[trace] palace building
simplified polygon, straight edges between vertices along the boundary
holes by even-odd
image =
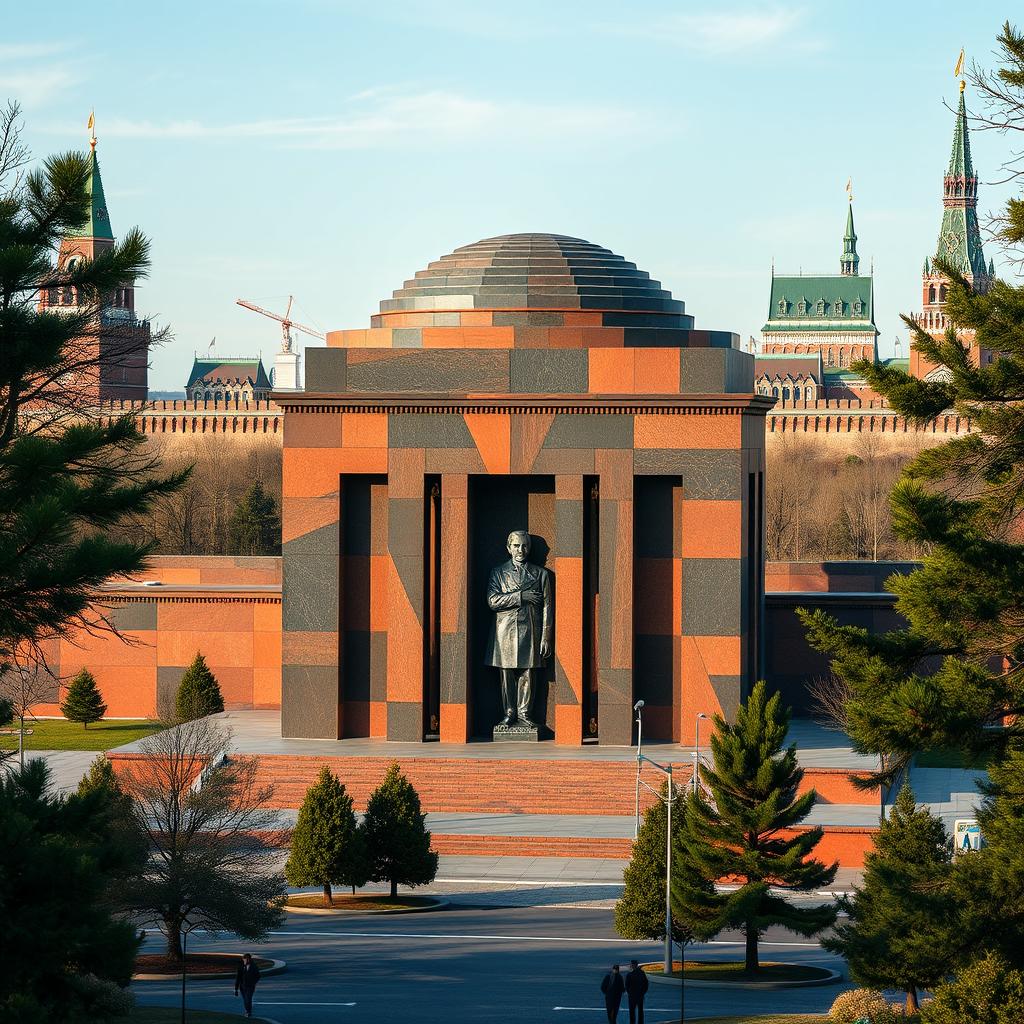
[[[753,393],[753,361],[732,333],[696,330],[682,303],[623,257],[581,239],[549,234],[514,234],[467,245],[432,263],[384,300],[368,329],[331,331],[325,348],[309,348],[305,391],[274,393],[284,411],[282,735],[289,737],[464,741],[489,736],[500,717],[498,672],[484,663],[492,617],[487,596],[488,571],[505,560],[508,531],[524,528],[532,535],[531,560],[547,567],[554,579],[554,653],[540,680],[532,714],[560,744],[630,744],[635,700],[645,700],[645,735],[687,741],[698,712],[732,714],[758,672],[763,562],[764,417],[772,401]]]
[[[873,275],[860,275],[852,202],[849,203],[838,275],[775,275],[773,267],[767,320],[762,329],[762,347],[756,361],[755,378],[757,392],[783,400],[811,402],[820,399],[861,398],[867,389],[864,380],[850,368],[857,359],[877,360],[878,331],[874,319],[874,294]]]
[[[186,398],[196,402],[234,403],[263,401],[269,398],[272,386],[260,357],[201,358],[196,355],[185,389]]]

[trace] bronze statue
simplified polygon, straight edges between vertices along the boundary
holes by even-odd
[[[505,716],[500,725],[506,728],[517,724],[527,728],[537,728],[530,715],[533,692],[532,670],[543,668],[552,651],[553,611],[551,575],[547,569],[529,563],[530,537],[525,530],[515,530],[508,535],[507,544],[510,560],[491,570],[488,584],[488,605],[495,614],[486,663],[500,670]]]

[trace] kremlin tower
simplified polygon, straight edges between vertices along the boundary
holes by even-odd
[[[135,313],[134,281],[126,283],[106,297],[95,330],[79,340],[81,352],[72,356],[73,360],[84,364],[79,385],[84,399],[88,402],[123,400],[146,401],[148,394],[148,356],[151,334],[149,322],[138,319]],[[85,222],[75,231],[68,233],[61,242],[58,258],[59,269],[70,269],[81,259],[91,260],[115,245],[96,152],[97,140],[94,134],[90,138],[89,214]],[[78,310],[77,288],[67,286],[47,288],[40,297],[40,309]]]
[[[955,122],[950,162],[944,178],[943,199],[943,217],[935,252],[935,256],[953,264],[972,286],[981,293],[987,291],[994,276],[994,263],[985,261],[977,215],[977,175],[973,167],[964,96],[964,82],[960,81],[959,108]],[[933,336],[943,335],[949,324],[944,312],[946,298],[947,280],[937,269],[933,259],[925,259],[922,280],[922,312],[914,318],[920,327]],[[911,347],[910,374],[924,378],[935,372],[943,373]],[[961,338],[972,346],[972,357],[978,362],[992,362],[993,353],[977,351],[974,346],[973,332],[960,331]]]

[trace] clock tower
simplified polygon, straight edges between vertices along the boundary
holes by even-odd
[[[943,217],[934,256],[953,264],[973,287],[980,292],[988,291],[994,275],[994,264],[985,262],[977,216],[977,175],[973,167],[964,95],[964,82],[961,80],[958,110],[955,123],[950,161],[944,178],[943,199]],[[948,282],[935,265],[935,258],[924,260],[922,280],[922,312],[914,318],[924,330],[933,335],[943,334],[949,325],[944,310]],[[910,355],[910,371],[913,376],[926,377],[937,369],[912,348]],[[993,354],[973,350],[973,332],[961,332],[961,336],[972,344],[972,354],[976,360],[991,362]]]

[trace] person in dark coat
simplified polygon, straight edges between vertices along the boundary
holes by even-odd
[[[649,980],[645,971],[640,968],[637,960],[632,960],[630,970],[625,979],[624,983],[628,1004],[630,1024],[644,1024],[644,999],[649,987]]]
[[[254,991],[261,975],[258,967],[252,958],[251,954],[245,953],[236,973],[234,991],[235,996],[241,994],[246,1018],[252,1018],[253,1000]]]
[[[607,1017],[609,1024],[616,1024],[618,1011],[625,988],[619,965],[615,964],[604,977],[601,984],[601,990],[604,995]]]

